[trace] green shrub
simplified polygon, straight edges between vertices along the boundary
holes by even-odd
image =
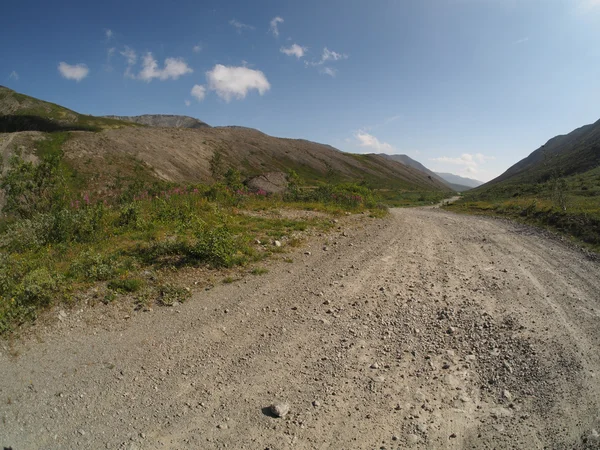
[[[217,228],[213,228],[208,230],[202,230],[196,233],[196,241],[190,249],[190,255],[195,258],[203,262],[207,262],[216,267],[230,267],[234,265],[238,246],[236,240],[227,227],[223,225]]]
[[[161,305],[166,306],[172,306],[176,302],[183,302],[188,299],[191,295],[190,291],[184,288],[179,287],[170,283],[166,283],[158,287],[158,292],[159,296],[158,300]]]
[[[71,264],[69,270],[69,275],[73,277],[83,279],[87,281],[106,281],[118,274],[120,269],[116,256],[104,255],[100,253],[95,253],[91,251],[84,251]]]
[[[108,288],[119,292],[126,293],[133,293],[137,292],[143,288],[144,284],[143,280],[135,278],[128,278],[126,279],[120,279],[112,280],[107,284]]]
[[[57,276],[53,275],[45,268],[39,268],[30,272],[24,276],[17,290],[17,299],[24,305],[46,306],[50,304],[57,293],[59,284]]]
[[[119,227],[138,229],[142,228],[143,223],[140,211],[139,205],[133,202],[124,205],[120,208],[118,216],[114,224]]]

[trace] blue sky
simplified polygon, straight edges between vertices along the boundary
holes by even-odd
[[[359,153],[405,153],[434,170],[446,171],[486,181],[496,176],[554,136],[600,119],[600,0],[407,0],[203,1],[153,2],[108,0],[101,2],[25,0],[2,6],[0,83],[20,92],[60,104],[83,113],[129,115],[156,113],[191,115],[214,125],[240,125],[257,128],[271,135],[307,139],[330,144],[342,150]]]

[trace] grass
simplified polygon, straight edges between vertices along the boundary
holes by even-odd
[[[474,214],[481,214],[507,217],[521,222],[543,227],[563,234],[570,237],[594,251],[600,251],[600,166],[583,173],[557,179],[551,179],[543,183],[505,183],[464,193],[462,199],[446,208],[453,211]]]
[[[70,138],[68,131],[48,134],[35,145],[39,164],[28,163],[17,156],[6,165],[7,169],[0,178],[0,186],[6,193],[6,203],[0,223],[0,335],[6,335],[35,320],[39,313],[50,306],[62,303],[71,304],[95,291],[94,297],[107,304],[122,297],[132,298],[139,308],[154,304],[166,306],[186,300],[192,294],[177,281],[179,275],[198,268],[222,276],[231,268],[243,268],[242,272],[258,275],[268,272],[255,264],[302,244],[302,233],[308,230],[324,231],[333,227],[331,217],[368,211],[371,218],[387,215],[387,204],[403,206],[429,204],[443,198],[446,194],[370,189],[366,183],[317,183],[307,187],[295,176],[296,181],[284,195],[276,196],[250,192],[233,177],[212,185],[180,185],[154,182],[142,171],[114,186],[104,197],[95,196],[86,190],[90,185],[89,174],[76,171],[63,157],[62,146]],[[302,210],[322,213],[293,219],[267,212],[282,210]],[[265,243],[276,241],[285,242],[285,246],[257,245],[257,241]],[[236,281],[230,275],[222,283]],[[292,259],[283,257],[284,262],[292,263]]]
[[[266,269],[252,266],[277,253],[287,252],[286,247],[300,245],[301,233],[310,229],[327,230],[332,226],[331,216],[368,210],[379,216],[387,211],[371,189],[351,184],[323,185],[308,189],[297,188],[283,196],[258,195],[222,184],[207,186],[150,185],[139,180],[104,198],[96,198],[85,191],[85,179],[78,179],[62,156],[61,146],[69,137],[68,133],[54,133],[38,143],[37,154],[41,162],[35,166],[15,157],[0,180],[8,202],[0,226],[0,334],[6,334],[35,319],[42,310],[58,303],[71,303],[92,290],[98,291],[99,300],[108,303],[124,296],[133,297],[139,307],[152,304],[171,305],[189,298],[190,292],[173,281],[178,273],[200,267],[210,271],[247,266],[253,275],[266,274]],[[294,219],[263,214],[247,213],[295,208],[326,213],[315,217]],[[256,245],[257,240],[264,242],[281,241],[287,244],[282,247]],[[32,184],[38,187],[33,191],[25,189]],[[228,277],[223,282],[234,281]]]
[[[19,105],[18,109],[9,116],[0,116],[0,129],[8,132],[15,131],[37,130],[44,131],[76,130],[87,131],[98,131],[106,129],[129,127],[138,127],[142,125],[107,118],[97,117],[81,114],[53,103],[47,102],[6,89],[0,89],[0,100],[5,102],[11,100]]]

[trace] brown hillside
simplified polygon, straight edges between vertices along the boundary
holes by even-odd
[[[125,177],[132,175],[132,171],[163,180],[177,182],[213,182],[209,168],[209,161],[215,151],[220,151],[227,165],[238,168],[246,177],[267,172],[294,169],[306,182],[329,181],[366,181],[375,187],[414,190],[448,190],[445,185],[419,171],[376,155],[356,155],[344,153],[329,146],[302,140],[275,138],[255,130],[239,127],[222,127],[195,129],[156,128],[128,128],[109,130],[97,133],[73,132],[64,147],[66,157],[81,174],[89,176],[95,180],[94,189],[101,189],[118,173]]]

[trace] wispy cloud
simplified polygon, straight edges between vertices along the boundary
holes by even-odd
[[[198,84],[194,85],[191,91],[191,95],[199,101],[203,101],[206,95],[206,88],[205,86],[197,85]]]
[[[326,46],[323,50],[320,60],[312,61],[307,61],[304,63],[308,66],[320,66],[326,63],[331,63],[342,60],[347,59],[349,55],[329,50]]]
[[[337,53],[337,52],[329,50],[326,46],[323,51],[322,56],[320,63],[321,64],[322,64],[328,61],[337,61],[343,59],[347,59],[349,55],[343,54]]]
[[[15,71],[14,70],[10,73],[9,78],[9,79],[13,79],[17,81],[19,80],[19,74]]]
[[[169,79],[176,80],[182,76],[193,72],[193,71],[182,58],[167,58],[164,64],[164,68],[160,69],[156,60],[150,51],[143,57],[142,64],[142,69],[137,78],[147,82],[149,82],[156,78],[164,81]]]
[[[496,158],[492,156],[487,156],[481,153],[472,154],[464,153],[458,157],[449,157],[445,156],[434,158],[429,158],[430,161],[440,163],[446,165],[462,166],[461,172],[473,175],[478,173],[481,165]]]
[[[104,70],[108,72],[112,72],[113,68],[112,65],[112,59],[116,51],[116,48],[112,47],[107,49],[106,56],[106,62],[104,65]]]
[[[187,107],[191,106],[191,101],[186,99],[185,101],[184,99],[184,103]]]
[[[137,61],[137,55],[135,51],[131,48],[126,46],[120,53],[126,60],[126,65],[127,63],[126,69],[124,75],[128,78],[135,78],[135,75],[133,73],[133,67]]]
[[[209,89],[216,92],[218,96],[228,102],[234,99],[244,99],[250,90],[254,90],[258,91],[260,95],[264,95],[270,88],[270,84],[263,72],[245,67],[232,67],[216,64],[214,68],[206,73]]]
[[[377,152],[382,153],[391,154],[398,153],[395,147],[390,144],[385,142],[381,142],[378,138],[364,131],[360,131],[355,134],[356,140],[359,146]]]
[[[515,45],[523,44],[529,41],[530,39],[529,37],[525,37],[520,39],[519,39],[513,42],[514,46]]]
[[[270,26],[269,30],[275,37],[279,37],[279,31],[278,26],[279,24],[284,22],[284,19],[278,16],[273,18],[270,22]]]
[[[194,53],[200,53],[203,49],[203,44],[201,43],[199,43],[192,47],[194,48],[192,49]]]
[[[324,67],[320,69],[319,73],[330,76],[333,78],[336,76],[337,72],[337,70],[329,67]]]
[[[579,8],[585,10],[589,10],[597,8],[600,8],[600,0],[578,0],[579,2]]]
[[[299,45],[294,43],[294,44],[289,47],[282,47],[280,48],[280,52],[285,54],[289,56],[295,56],[299,59],[303,57],[308,49]]]
[[[106,39],[109,40],[112,38],[113,38],[114,34],[112,30],[110,29],[106,29],[105,32]]]
[[[308,66],[319,67],[319,73],[324,75],[328,75],[334,77],[337,75],[338,71],[337,69],[331,67],[331,64],[341,60],[348,59],[348,55],[330,50],[325,46],[319,60],[305,61],[305,65]],[[327,62],[328,65],[324,67]]]
[[[78,82],[82,80],[87,77],[89,73],[89,69],[86,65],[82,63],[71,65],[65,62],[60,62],[58,66],[59,73],[65,78],[70,80],[74,80]]]
[[[255,30],[255,27],[250,25],[245,24],[235,19],[231,19],[229,22],[230,25],[234,27],[239,34],[240,34],[244,31],[250,31]]]

